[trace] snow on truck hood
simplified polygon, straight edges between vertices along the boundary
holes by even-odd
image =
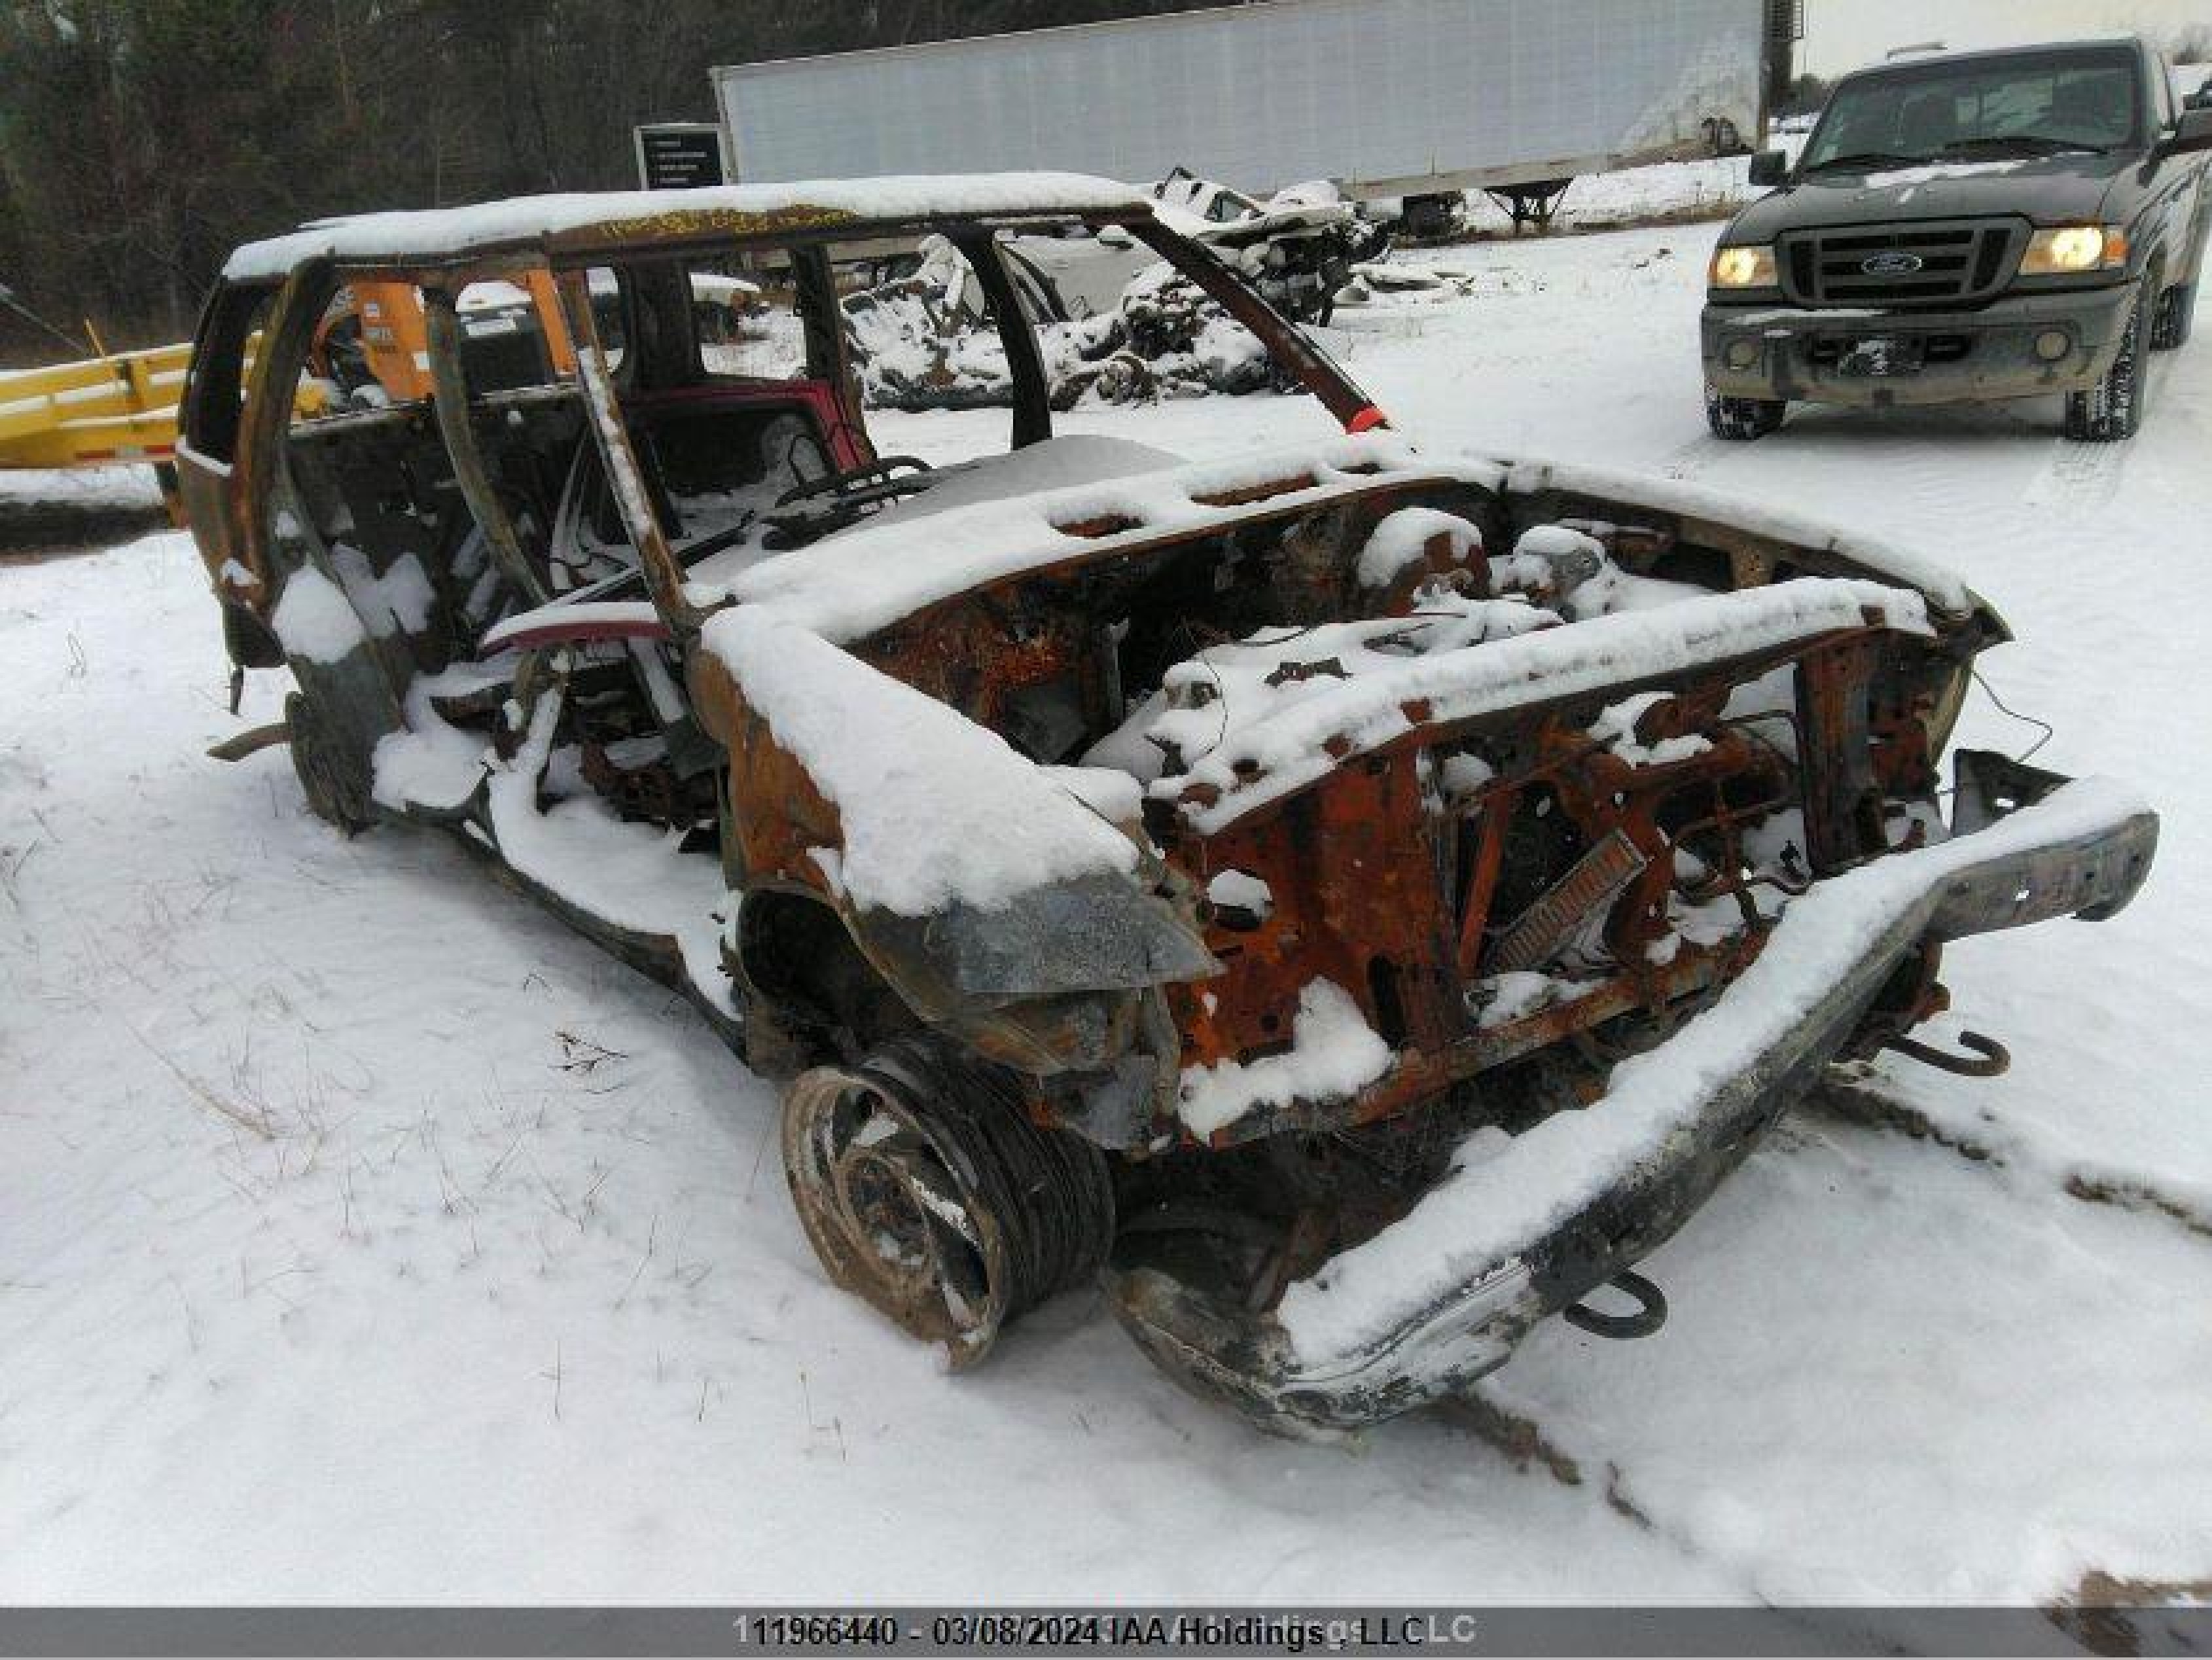
[[[1832,169],[1808,174],[1746,206],[1723,234],[1728,242],[1763,242],[1783,232],[1816,225],[1827,228],[1918,220],[2024,215],[2044,225],[2097,219],[2115,178],[2136,161],[2118,153],[2110,155],[2070,154],[2041,157],[1948,161],[1869,170]]]
[[[944,219],[1083,213],[1146,213],[1152,205],[1144,191],[1091,174],[1040,172],[878,177],[671,190],[543,194],[450,208],[383,212],[313,221],[289,234],[243,245],[232,254],[222,274],[232,282],[278,277],[312,258],[367,258],[407,255],[434,257],[585,232],[647,236],[672,214],[712,215],[729,219],[734,234],[745,234],[744,219],[903,223]]]

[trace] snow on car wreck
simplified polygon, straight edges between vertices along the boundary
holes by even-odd
[[[235,254],[202,323],[185,405],[181,479],[237,668],[290,671],[287,721],[222,749],[286,741],[310,805],[349,832],[375,822],[439,826],[568,921],[688,994],[755,1068],[788,1079],[782,1146],[799,1216],[830,1277],[965,1365],[1052,1294],[1103,1277],[1127,1329],[1176,1377],[1275,1430],[1333,1433],[1461,1389],[1553,1312],[1613,1336],[1650,1329],[1665,1305],[1633,1266],[1679,1226],[1824,1064],[1891,1045],[1970,1071],[1907,1034],[1948,1000],[1937,970],[1948,939],[2125,904],[2153,857],[2157,821],[2128,791],[1965,752],[1939,768],[1977,654],[2008,636],[1980,599],[1912,555],[1670,483],[1422,449],[1407,441],[1316,345],[1122,185],[1029,174],[549,198],[325,222]],[[1343,429],[1292,447],[1206,462],[1104,436],[1055,435],[1043,369],[998,248],[1066,224],[1126,231],[1223,307]],[[989,297],[1013,387],[1011,450],[940,467],[874,451],[840,323],[838,247],[942,235]],[[363,282],[413,284],[422,305],[428,396],[295,421],[292,389],[334,297]],[[792,292],[783,372],[739,373],[697,335],[693,277],[744,260]],[[558,296],[542,385],[471,386],[459,301],[486,281]]]

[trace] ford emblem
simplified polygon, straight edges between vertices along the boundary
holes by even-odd
[[[1920,256],[1905,252],[1891,251],[1876,253],[1863,260],[1860,269],[1863,274],[1875,277],[1903,277],[1922,271],[1924,262]]]

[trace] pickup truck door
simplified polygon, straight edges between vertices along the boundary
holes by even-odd
[[[2166,252],[2165,286],[2195,281],[2209,229],[2212,228],[2212,185],[2208,185],[2208,158],[2204,153],[2162,154],[2157,148],[2173,136],[2183,112],[2172,94],[2172,78],[2162,59],[2154,59],[2150,106],[2154,113],[2153,150],[2136,175],[2144,196],[2128,223],[2131,241],[2146,249],[2162,246]]]

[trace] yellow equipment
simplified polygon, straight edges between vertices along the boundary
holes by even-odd
[[[177,436],[177,406],[191,350],[188,342],[0,374],[0,468],[69,468],[137,462],[164,465],[172,459]]]
[[[178,436],[179,404],[191,350],[191,343],[180,343],[0,374],[0,469],[69,469],[145,463],[155,467],[173,523],[185,523],[174,483],[173,461]],[[320,382],[304,378],[295,395],[295,411],[302,416],[319,412],[327,398]]]
[[[319,374],[339,380],[331,361],[334,340],[356,328],[365,367],[394,403],[428,400],[432,395],[427,325],[421,290],[413,283],[398,281],[362,281],[342,292],[338,303],[317,331],[309,365]],[[468,292],[461,296],[465,338],[527,336],[538,342],[525,378],[529,381],[574,376],[575,360],[550,271],[538,267],[519,274],[513,283],[500,281],[477,286],[477,304],[471,308]]]

